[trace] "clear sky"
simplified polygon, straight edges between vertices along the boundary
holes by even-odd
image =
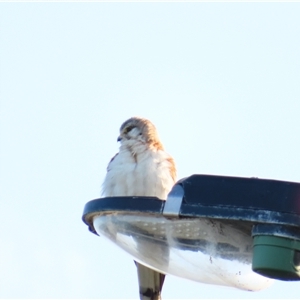
[[[118,150],[117,136],[121,123],[131,116],[137,115],[149,118],[156,126],[166,149],[176,159],[179,179],[194,174],[207,174],[267,178],[300,182],[300,17],[300,3],[0,3],[0,69],[1,125],[0,298],[137,298],[136,269],[132,259],[105,239],[89,233],[81,218],[85,203],[100,196],[100,188],[110,159]],[[193,282],[168,275],[163,292],[163,298],[298,298],[300,283],[275,282],[269,289],[253,293]]]

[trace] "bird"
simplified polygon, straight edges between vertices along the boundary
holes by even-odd
[[[168,194],[174,185],[176,180],[177,173],[174,159],[165,151],[158,135],[157,129],[150,120],[140,117],[132,117],[122,123],[117,141],[120,142],[119,152],[110,160],[102,187],[102,196],[107,197],[134,196],[141,196],[156,197],[162,200],[166,200]],[[161,299],[161,292],[165,277],[165,275],[139,263],[135,262],[137,269],[140,299],[154,300]]]

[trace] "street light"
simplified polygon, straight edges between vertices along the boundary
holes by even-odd
[[[106,237],[133,257],[138,262],[160,273],[173,275],[199,282],[233,287],[245,290],[256,291],[266,288],[272,283],[272,279],[291,281],[300,279],[300,184],[282,181],[206,175],[193,175],[177,182],[169,194],[166,202],[154,197],[112,197],[93,200],[85,205],[83,219],[93,233]]]

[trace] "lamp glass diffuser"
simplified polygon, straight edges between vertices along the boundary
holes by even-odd
[[[163,216],[147,214],[113,213],[106,213],[93,216],[93,226],[98,234],[107,238],[131,255],[137,261],[164,274],[169,274],[198,282],[233,287],[244,290],[257,291],[269,287],[273,280],[260,275],[252,271],[252,248],[251,225],[244,222],[235,222],[203,218],[193,218],[169,219]]]

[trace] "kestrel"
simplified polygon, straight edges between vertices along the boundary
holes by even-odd
[[[157,197],[162,200],[166,200],[168,194],[175,183],[176,177],[176,168],[173,158],[165,152],[155,127],[149,120],[138,117],[132,117],[123,123],[120,128],[120,134],[117,140],[120,142],[119,152],[110,160],[107,169],[107,173],[102,188],[103,197],[132,196],[142,196]],[[160,299],[160,293],[164,280],[165,275],[151,269],[136,262],[140,289],[140,299]]]

